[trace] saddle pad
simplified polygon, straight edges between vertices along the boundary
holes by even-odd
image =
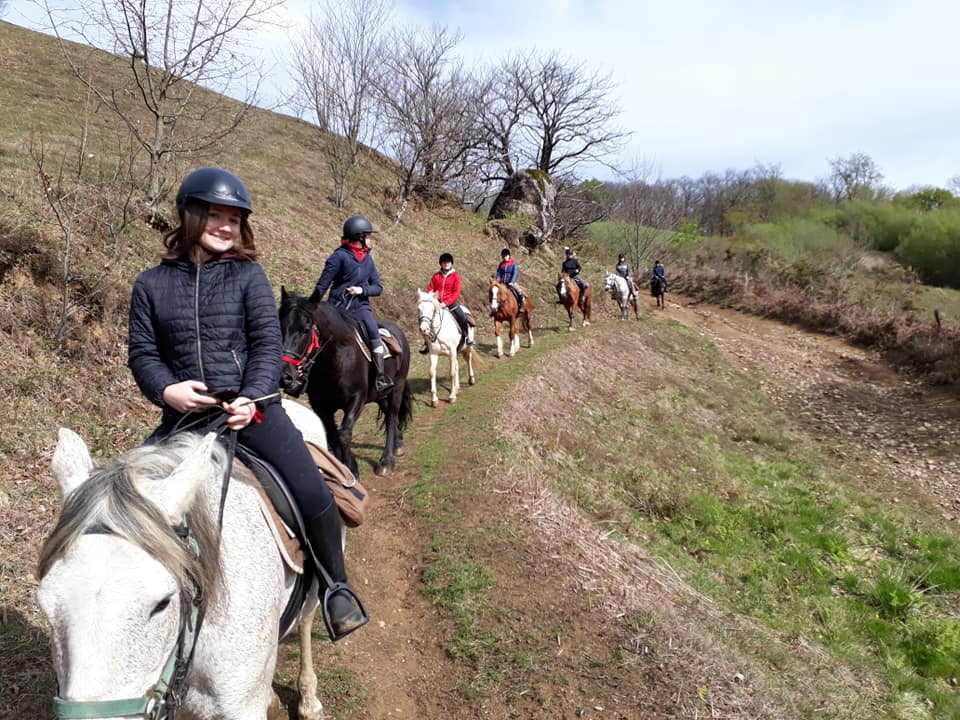
[[[382,342],[389,351],[390,355],[398,356],[398,357],[402,355],[402,348],[400,342],[397,337],[391,334],[386,328],[380,327],[379,330]]]
[[[402,356],[402,348],[397,337],[391,334],[386,328],[380,327],[379,330],[381,340],[385,349],[385,357],[398,356]],[[368,362],[372,360],[369,348],[358,330],[355,330],[355,339],[362,353]]]
[[[261,511],[270,529],[282,558],[293,573],[303,574],[304,555],[303,550],[293,531],[283,522],[266,493],[251,471],[242,463],[234,462],[234,478],[256,489],[260,500]]]

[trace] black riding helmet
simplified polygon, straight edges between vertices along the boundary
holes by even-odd
[[[439,263],[442,264],[446,262],[453,264],[454,258],[452,254],[448,252],[443,252],[439,257]]]
[[[350,241],[360,240],[364,234],[377,232],[369,219],[361,215],[350,216],[345,222],[343,226],[342,237]]]
[[[511,252],[509,248],[503,248],[501,251],[500,256],[503,258],[511,255]]]
[[[621,253],[618,257],[618,260],[625,260],[625,254]]]
[[[176,203],[178,208],[183,208],[188,199],[193,199],[213,204],[239,208],[248,213],[252,212],[252,207],[249,192],[238,176],[222,168],[210,166],[196,169],[187,175],[182,182],[177,194]]]
[[[573,253],[573,249],[568,246],[564,248],[564,251],[566,255],[572,255]]]

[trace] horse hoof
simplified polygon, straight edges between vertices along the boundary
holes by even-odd
[[[470,377],[468,380],[468,384],[471,386],[475,385],[476,384],[476,380],[475,377]]]
[[[436,399],[431,400],[431,407],[436,408],[439,406],[439,400],[435,398]]]
[[[375,474],[379,476],[386,476],[389,471],[389,467],[383,464],[378,464],[375,470]]]

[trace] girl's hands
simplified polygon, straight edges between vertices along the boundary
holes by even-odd
[[[179,412],[184,413],[202,411],[219,404],[228,415],[227,424],[230,429],[238,431],[246,427],[253,419],[257,406],[246,397],[240,395],[229,402],[223,402],[208,394],[206,385],[199,381],[188,380],[172,384],[166,387],[163,392],[163,399],[165,403]]]
[[[230,429],[235,431],[239,431],[246,427],[253,419],[256,409],[256,405],[250,399],[243,396],[239,396],[229,403],[222,403],[222,408],[228,415],[227,424]]]
[[[208,395],[206,385],[199,381],[188,380],[169,385],[163,390],[162,397],[164,402],[178,412],[185,413],[207,409],[211,406],[217,404],[218,400]]]

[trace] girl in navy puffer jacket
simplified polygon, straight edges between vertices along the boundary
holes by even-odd
[[[227,426],[238,433],[238,442],[275,467],[285,480],[306,523],[308,538],[315,557],[335,582],[325,610],[335,641],[369,621],[361,604],[347,584],[342,552],[340,513],[301,436],[278,400],[281,359],[281,334],[272,287],[256,258],[253,232],[247,218],[252,209],[248,192],[240,179],[222,168],[204,167],[186,176],[176,197],[180,225],[163,239],[168,252],[157,266],[141,273],[134,284],[130,308],[128,364],[144,396],[163,409],[161,424],[148,441],[160,441],[180,426],[202,419],[201,430],[225,413]]]

